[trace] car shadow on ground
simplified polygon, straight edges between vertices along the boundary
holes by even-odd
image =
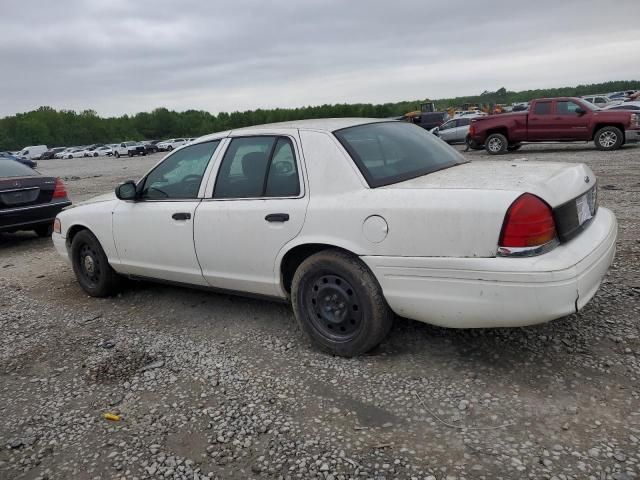
[[[16,246],[30,246],[39,242],[51,242],[51,238],[42,238],[36,235],[35,232],[25,231],[21,231],[13,233],[0,232],[0,249],[10,248]]]

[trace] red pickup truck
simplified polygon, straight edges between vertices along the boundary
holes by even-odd
[[[594,141],[596,147],[601,150],[614,150],[626,143],[634,143],[640,141],[640,114],[636,111],[628,110],[602,110],[582,99],[571,97],[535,99],[530,104],[529,111],[494,115],[473,119],[469,131],[468,143],[473,147],[484,145],[487,153],[495,155],[517,150],[523,142],[559,142]]]

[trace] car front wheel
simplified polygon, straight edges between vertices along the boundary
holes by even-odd
[[[393,323],[393,315],[383,296],[381,288],[376,279],[365,265],[353,255],[337,250],[326,250],[308,257],[296,270],[292,284],[292,302],[296,318],[302,331],[323,349],[340,356],[351,357],[363,354],[377,346],[387,335]]]
[[[508,143],[507,138],[503,135],[499,133],[495,133],[490,135],[486,138],[485,145],[485,149],[489,154],[494,155],[499,155],[503,154],[507,152]]]
[[[594,139],[596,147],[600,150],[609,151],[618,149],[622,145],[624,138],[622,131],[616,127],[609,126],[599,129],[596,133]]]
[[[119,280],[119,277],[109,264],[106,256],[98,240],[92,233],[87,230],[83,230],[74,236],[71,246],[71,257],[73,269],[79,284],[85,292],[94,297],[103,297],[112,295],[117,292]]]
[[[120,156],[119,152],[116,151],[114,154],[114,155],[116,158],[120,158]]]

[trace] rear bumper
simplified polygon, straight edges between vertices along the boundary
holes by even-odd
[[[0,210],[0,231],[25,230],[41,225],[53,222],[57,214],[65,207],[71,205],[69,200],[63,202],[49,203],[41,205],[37,205]]]
[[[361,257],[378,279],[389,306],[399,315],[432,324],[455,328],[513,327],[542,323],[571,314],[584,307],[595,294],[614,257],[617,232],[617,223],[613,213],[601,207],[589,226],[577,237],[547,253],[536,257],[522,258],[445,258],[423,257]]]
[[[636,143],[640,142],[640,130],[625,130],[625,143]]]

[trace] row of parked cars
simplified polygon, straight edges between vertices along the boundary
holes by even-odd
[[[10,156],[15,158],[30,166],[35,166],[35,160],[60,159],[107,156],[113,156],[117,157],[124,156],[144,155],[161,151],[169,151],[192,142],[195,138],[182,137],[163,140],[132,141],[110,144],[103,144],[99,143],[83,146],[61,147],[49,148],[45,145],[28,146],[17,152],[0,152],[5,156]]]

